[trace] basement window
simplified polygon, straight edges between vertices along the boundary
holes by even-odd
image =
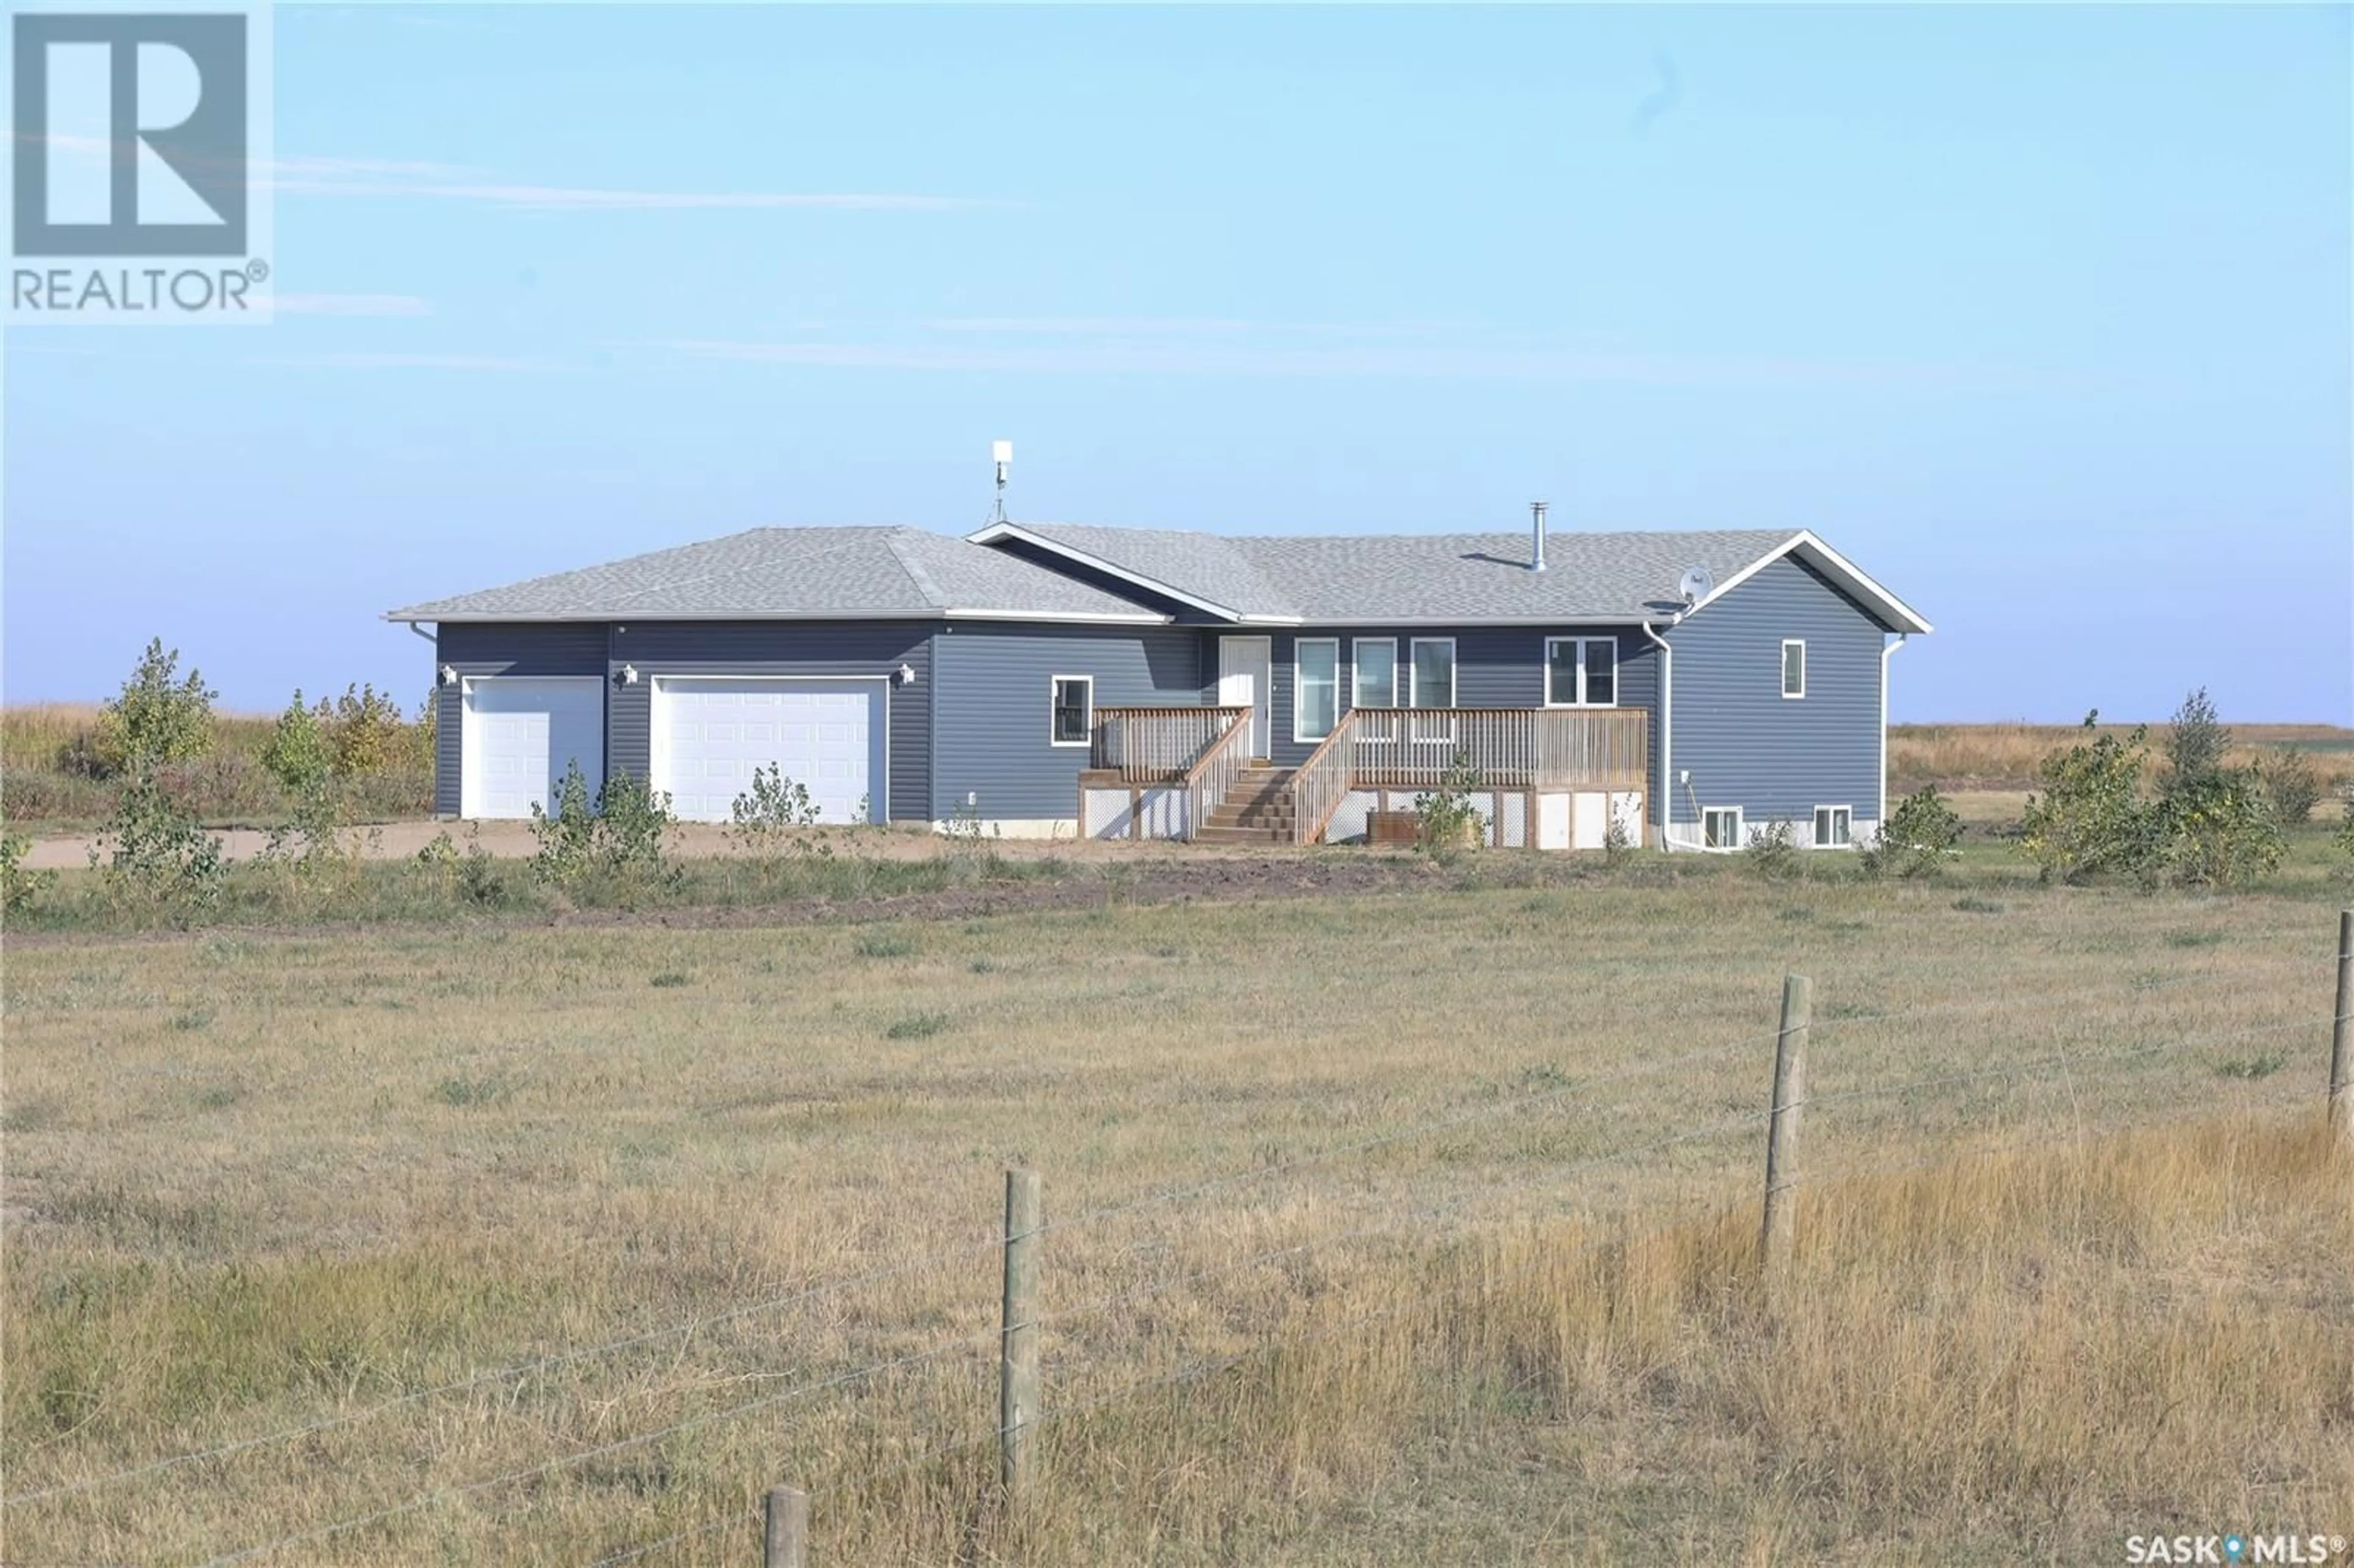
[[[1060,747],[1082,747],[1089,744],[1092,726],[1092,676],[1055,676],[1052,677],[1050,731],[1051,745]]]
[[[1734,851],[1743,847],[1743,810],[1738,807],[1712,807],[1702,810],[1703,848],[1712,851]]]
[[[1851,846],[1851,808],[1847,806],[1818,806],[1814,813],[1814,846],[1818,848],[1846,848]]]

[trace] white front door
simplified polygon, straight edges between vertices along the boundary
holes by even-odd
[[[885,689],[882,682],[755,678],[664,677],[655,679],[652,702],[652,787],[671,794],[671,810],[682,821],[728,821],[737,798],[751,789],[753,771],[775,767],[786,782],[805,788],[822,821],[835,824],[885,818]]]
[[[1254,759],[1270,757],[1271,731],[1271,640],[1265,636],[1223,636],[1219,643],[1218,705],[1226,707],[1251,706],[1249,753]]]
[[[555,789],[573,764],[579,766],[592,809],[604,778],[604,687],[599,677],[498,677],[468,678],[463,686],[460,770],[461,815],[470,819],[527,819],[535,803],[546,811],[555,807]]]

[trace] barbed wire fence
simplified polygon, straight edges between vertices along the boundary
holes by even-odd
[[[1270,1334],[1246,1347],[1062,1402],[1034,1396],[1036,1337],[1255,1268],[1378,1237],[1455,1237],[1488,1194],[1474,1187],[1385,1214],[1373,1223],[1328,1231],[1048,1311],[1038,1306],[1035,1268],[1015,1259],[1044,1239],[1362,1158],[1421,1139],[1570,1104],[1607,1085],[1700,1065],[1774,1045],[1774,1088],[1763,1107],[1554,1164],[1556,1177],[1580,1176],[1712,1139],[1766,1129],[1766,1167],[1758,1253],[1769,1292],[1797,1225],[1796,1190],[2089,1139],[2147,1121],[2075,1127],[2073,1139],[2046,1128],[2013,1139],[1893,1164],[1846,1165],[1801,1175],[1798,1138],[1804,1114],[1981,1083],[2020,1084],[2260,1038],[2316,1032],[2318,1021],[2295,1020],[2186,1034],[2107,1050],[2052,1054],[2029,1060],[1810,1096],[1805,1086],[1806,1054],[1814,1036],[1885,1024],[1907,1025],[2019,1007],[2012,997],[1812,1019],[1810,984],[1796,975],[1785,983],[1780,1026],[1670,1056],[1652,1057],[1536,1092],[1493,1099],[1290,1159],[1230,1171],[948,1247],[714,1312],[413,1389],[357,1409],[0,1498],[0,1510],[52,1503],[341,1430],[453,1395],[499,1390],[514,1397],[547,1374],[764,1317],[996,1251],[1005,1261],[1001,1320],[995,1328],[934,1338],[916,1348],[478,1479],[426,1489],[397,1502],[211,1556],[202,1568],[225,1568],[323,1543],[445,1503],[509,1488],[673,1437],[1000,1344],[1000,1379],[1031,1378],[1032,1403],[966,1435],[805,1489],[789,1484],[762,1487],[760,1501],[736,1505],[668,1534],[596,1558],[592,1568],[610,1568],[758,1524],[763,1568],[803,1568],[810,1550],[810,1504],[997,1446],[1001,1501],[1011,1507],[1028,1481],[1030,1436],[1158,1390],[1174,1389],[1396,1316],[1410,1303],[1341,1316],[1312,1331]],[[2354,1158],[2354,910],[2340,916],[2325,1106],[2336,1142]],[[1681,1214],[1652,1228],[1601,1227],[1574,1252],[1633,1241],[1689,1221]],[[2077,1003],[2117,988],[2086,988],[2062,1000]],[[2166,989],[2164,981],[2131,983],[2137,994]],[[1520,1266],[1558,1266],[1559,1252]],[[1140,1244],[1116,1250],[1115,1258],[1139,1255]],[[1035,1173],[1008,1172],[1010,1188]],[[1025,1341],[1033,1360],[1017,1366]]]

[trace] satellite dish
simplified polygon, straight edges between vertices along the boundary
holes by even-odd
[[[1683,573],[1679,583],[1679,592],[1688,605],[1696,603],[1710,595],[1715,584],[1712,576],[1706,567],[1693,566]]]

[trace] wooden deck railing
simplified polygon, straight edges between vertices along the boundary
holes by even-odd
[[[1251,712],[1247,707],[1102,707],[1096,710],[1090,746],[1089,768],[1118,773],[1122,783],[1172,783],[1183,781],[1214,745]]]
[[[1295,843],[1310,844],[1318,842],[1351,789],[1354,750],[1352,741],[1360,709],[1343,714],[1332,731],[1292,776]]]
[[[1352,787],[1425,790],[1437,788],[1460,756],[1489,788],[1642,789],[1647,768],[1646,714],[1640,709],[1353,709],[1347,744]]]
[[[1185,775],[1184,785],[1187,794],[1186,836],[1196,842],[1212,811],[1225,799],[1239,774],[1251,762],[1249,743],[1251,726],[1247,721],[1250,709],[1230,709],[1236,718]]]

